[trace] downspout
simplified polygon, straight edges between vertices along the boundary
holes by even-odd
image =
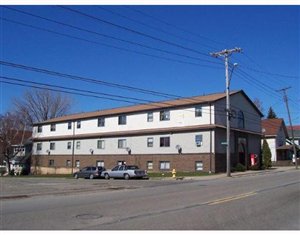
[[[210,161],[209,170],[209,174],[213,173],[212,172],[212,130],[210,126],[210,153],[209,155]],[[210,111],[209,110],[210,116],[210,125],[212,124],[212,119],[211,114],[212,116],[211,110],[212,112],[211,107],[211,103],[209,103]]]
[[[73,136],[72,151],[72,163],[71,172],[73,176],[74,170],[74,158],[75,146],[74,148],[75,142],[75,120],[73,123]]]

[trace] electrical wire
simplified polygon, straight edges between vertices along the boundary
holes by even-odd
[[[169,41],[153,36],[149,34],[144,33],[130,28],[125,26],[120,25],[106,20],[100,18],[83,12],[75,9],[64,6],[57,6],[63,9],[74,13],[80,15],[94,20],[111,26],[139,35],[145,37],[149,38],[156,41],[179,48],[193,52],[210,58],[212,57],[208,53],[197,50]]]
[[[86,32],[95,35],[111,39],[118,41],[124,42],[129,44],[138,46],[149,49],[165,53],[182,57],[195,60],[202,61],[207,63],[216,64],[220,64],[220,63],[207,60],[199,58],[199,57],[190,56],[178,53],[173,52],[171,51],[158,48],[154,47],[141,43],[133,41],[127,40],[113,36],[102,33],[101,33],[83,28],[73,25],[62,22],[45,17],[35,14],[30,13],[25,11],[16,9],[11,7],[7,7],[5,6],[3,7],[7,9],[13,11],[33,17],[40,19],[67,27],[78,30],[82,32]],[[19,24],[22,22],[18,22]]]
[[[156,27],[153,26],[137,20],[122,14],[116,12],[112,10],[105,7],[99,6],[95,6],[98,8],[104,11],[108,12],[112,14],[128,20],[147,27],[149,28],[165,34],[173,36],[175,38],[189,42],[191,42],[195,44],[200,45],[207,48],[217,50],[217,48],[210,46],[206,44],[201,43],[197,41],[192,40],[188,38],[184,37],[178,35],[164,30],[160,28]]]
[[[132,6],[122,6],[136,12],[144,16],[148,17],[166,25],[170,26],[176,29],[200,38],[203,39],[210,41],[217,44],[222,45],[226,47],[227,45],[222,42],[217,41],[214,39],[209,38],[185,29],[177,26],[177,25],[172,24],[166,21],[162,20],[159,18],[144,12],[131,7]]]

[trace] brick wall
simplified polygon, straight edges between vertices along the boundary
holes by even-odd
[[[210,161],[210,153],[205,154],[160,154],[151,155],[153,154],[145,155],[104,155],[106,156],[98,155],[75,155],[73,161],[74,171],[79,170],[75,166],[76,159],[80,161],[80,168],[87,166],[95,166],[97,161],[104,161],[105,168],[109,169],[116,166],[118,161],[125,161],[129,165],[137,165],[143,169],[147,169],[147,162],[152,160],[153,164],[153,172],[157,172],[162,171],[159,167],[160,167],[160,161],[166,161],[170,162],[170,169],[165,171],[170,171],[175,168],[177,172],[178,171],[195,172],[195,161],[203,161],[203,172],[209,172],[210,170],[213,172],[219,172],[219,168],[222,169],[217,163],[217,170],[215,170],[215,158],[213,153]],[[67,167],[65,162],[69,159],[72,163],[72,156],[68,155],[41,155],[39,156],[33,156],[32,159],[31,169],[32,173],[39,174],[58,174],[71,173],[71,166]],[[54,159],[54,165],[49,167],[49,161]]]

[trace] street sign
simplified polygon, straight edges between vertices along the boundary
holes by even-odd
[[[227,142],[221,142],[221,145],[227,145]]]

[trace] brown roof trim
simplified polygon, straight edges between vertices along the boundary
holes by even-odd
[[[111,109],[102,110],[91,112],[87,112],[74,114],[55,118],[38,123],[35,123],[34,126],[45,124],[64,122],[78,120],[88,119],[103,116],[110,116],[122,114],[136,113],[140,112],[170,108],[187,106],[192,105],[198,104],[209,103],[217,101],[222,99],[226,97],[226,93],[215,93],[213,94],[198,96],[190,97],[172,100],[163,101],[137,105],[131,106],[122,107]],[[230,96],[241,92],[248,100],[250,100],[247,96],[244,91],[241,90],[237,91],[231,91]],[[260,111],[256,107],[256,109],[261,115]]]
[[[118,137],[137,136],[153,134],[169,134],[194,131],[207,130],[214,129],[218,127],[222,127],[223,126],[211,125],[198,125],[194,126],[182,127],[168,128],[146,129],[127,131],[112,132],[102,133],[82,134],[73,136],[74,135],[56,136],[48,137],[34,138],[33,140],[34,142],[41,141],[61,140],[80,139],[106,138]]]

